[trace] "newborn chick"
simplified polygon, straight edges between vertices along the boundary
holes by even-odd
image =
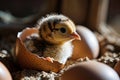
[[[39,45],[39,50],[43,57],[48,58],[54,59],[54,60],[59,62],[63,64],[65,64],[65,63],[69,57],[71,57],[73,49],[74,46],[72,45],[71,41],[75,39],[80,39],[79,35],[76,33],[76,29],[74,23],[68,18],[62,15],[48,15],[48,16],[44,18],[39,21],[38,20],[38,24],[37,27],[39,31],[39,35],[40,39],[39,39],[36,44],[34,40],[34,44],[37,45],[37,49]]]

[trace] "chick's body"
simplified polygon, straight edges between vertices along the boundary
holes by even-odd
[[[59,62],[64,64],[69,57],[71,57],[73,48],[73,44],[72,46],[71,41],[69,41],[67,42],[62,45],[56,45],[50,46],[46,46],[46,48],[43,55],[45,57],[50,57]]]
[[[28,48],[30,48],[31,45],[29,44],[31,43],[33,44],[31,49],[28,50],[30,50],[34,52],[35,51],[38,51],[36,52],[35,53],[42,54],[42,56],[46,58],[47,57],[53,58],[54,60],[59,62],[63,64],[65,64],[65,63],[67,60],[72,54],[73,46],[71,42],[71,41],[75,39],[79,39],[80,38],[78,34],[76,32],[75,26],[73,22],[68,18],[62,15],[50,15],[44,18],[39,21],[38,22],[37,29],[38,27],[39,33],[39,38],[35,38],[35,39],[31,41],[31,39],[28,43]]]

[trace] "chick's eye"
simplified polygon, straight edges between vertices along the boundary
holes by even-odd
[[[60,31],[63,33],[67,32],[66,31],[66,29],[64,28],[60,28]]]

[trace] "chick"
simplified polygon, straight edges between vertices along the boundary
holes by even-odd
[[[71,57],[73,49],[74,46],[73,46],[71,41],[75,39],[80,39],[80,37],[76,32],[75,24],[74,24],[72,20],[71,20],[67,17],[63,15],[48,15],[48,16],[38,21],[37,27],[39,31],[39,39],[35,39],[33,43],[35,47],[37,51],[37,48],[39,53],[43,55],[42,56],[46,58],[53,59],[56,61],[61,62],[59,63],[65,64],[65,63],[69,57]]]

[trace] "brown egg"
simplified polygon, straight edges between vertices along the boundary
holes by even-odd
[[[12,80],[12,78],[8,70],[3,63],[0,62],[0,80]]]
[[[88,28],[81,26],[77,26],[77,31],[80,36],[81,36],[81,40],[74,40],[73,42],[74,48],[73,52],[72,59],[76,59],[85,57],[89,57],[90,59],[97,58],[97,57],[99,53],[99,44],[97,39],[93,32],[88,29]]]
[[[20,66],[20,67],[29,69],[42,70],[47,71],[51,71],[58,72],[61,68],[62,70],[63,64],[60,63],[56,61],[51,62],[45,58],[41,57],[40,57],[36,54],[32,53],[26,48],[24,43],[23,42],[27,37],[28,36],[29,36],[34,33],[38,33],[38,29],[36,28],[27,28],[23,30],[23,31],[18,33],[16,43],[15,52],[15,56],[16,60]]]
[[[114,68],[119,75],[120,77],[120,61],[118,62],[117,62]]]
[[[93,61],[88,61],[86,62],[82,62],[78,64],[72,66],[65,71],[61,76],[61,80],[119,80],[120,79],[117,73],[110,67],[105,64],[99,62]]]

